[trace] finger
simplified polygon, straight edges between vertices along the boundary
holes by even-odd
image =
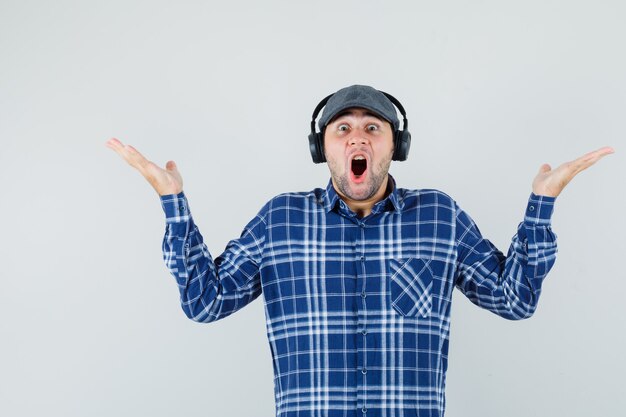
[[[145,171],[147,167],[151,162],[140,153],[137,149],[130,145],[125,145],[125,149],[128,156],[127,161],[133,166],[139,170],[145,175]]]
[[[551,170],[551,166],[548,164],[542,164],[539,170],[539,174],[543,174],[549,172]]]
[[[121,142],[115,138],[112,138],[107,141],[107,146],[111,148],[119,154],[127,163],[135,168],[145,175],[145,170],[146,166],[150,163],[137,149],[132,146],[127,144],[125,145]]]
[[[124,146],[127,151],[132,155],[137,158],[141,159],[141,158],[145,159],[145,158],[137,149],[132,146],[128,144]]]
[[[168,161],[166,164],[166,170],[175,178],[180,182],[182,183],[182,176],[178,170],[178,168],[175,162],[173,161]]]
[[[582,171],[588,168],[602,158],[607,155],[611,154],[616,151],[608,145],[603,147],[587,153],[580,157],[572,161],[564,163],[562,166],[572,177]]]
[[[120,153],[120,150],[124,148],[124,146],[118,139],[114,138],[111,138],[105,143],[107,147],[108,147],[119,153]]]
[[[130,163],[128,150],[125,145],[115,138],[111,138],[106,142],[106,146],[113,150],[114,151],[129,163]]]
[[[105,142],[108,147],[117,147],[121,145],[123,146],[123,144],[116,138],[111,138]]]
[[[609,154],[614,153],[614,152],[613,148],[609,147],[603,147],[588,153],[579,158],[578,159],[578,160],[585,161],[596,160],[599,158]]]
[[[166,169],[169,171],[177,171],[177,167],[174,161],[168,161],[166,164]]]

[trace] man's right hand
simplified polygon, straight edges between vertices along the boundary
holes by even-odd
[[[129,145],[125,145],[115,138],[111,138],[106,142],[106,146],[114,150],[129,164],[138,170],[144,177],[149,182],[159,195],[177,194],[181,192],[183,187],[183,181],[181,176],[174,161],[168,161],[164,170],[147,159],[133,147]]]

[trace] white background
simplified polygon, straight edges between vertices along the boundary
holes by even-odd
[[[619,416],[626,407],[623,379],[626,373],[624,323],[624,256],[626,60],[626,7],[622,1],[230,1],[0,1],[0,213],[2,237],[0,241],[0,416],[272,416],[274,408],[271,361],[261,297],[231,317],[206,326],[189,321],[179,308],[177,287],[160,257],[165,223],[158,196],[142,177],[103,144],[113,135],[161,165],[171,158],[179,164],[194,217],[212,254],[218,255],[269,198],[278,193],[324,187],[328,180],[327,166],[311,164],[307,140],[311,112],[321,97],[354,83],[368,84],[395,95],[407,108],[413,140],[409,161],[392,164],[391,171],[402,188],[439,188],[452,196],[477,222],[483,234],[505,252],[523,214],[535,174],[542,163],[559,164],[607,144],[617,151],[575,179],[557,200],[552,226],[559,239],[559,258],[547,279],[535,317],[512,323],[474,306],[457,291],[454,299],[447,392],[447,417]]]

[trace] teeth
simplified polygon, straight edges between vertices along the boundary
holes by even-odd
[[[365,159],[364,156],[359,155],[355,157],[354,160],[363,160]]]

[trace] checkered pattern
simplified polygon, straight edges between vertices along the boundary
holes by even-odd
[[[374,206],[371,215],[359,219],[338,196],[331,185],[310,192],[282,194],[269,201],[244,229],[240,237],[229,242],[224,252],[213,261],[194,222],[184,193],[161,196],[167,224],[163,245],[164,261],[178,283],[183,311],[194,321],[210,322],[227,317],[263,294],[268,340],[273,360],[276,415],[284,417],[390,417],[443,416],[445,405],[445,376],[447,367],[451,301],[454,287],[459,288],[472,302],[510,320],[530,317],[536,308],[543,280],[556,259],[556,237],[549,227],[555,198],[530,194],[523,222],[519,224],[506,257],[482,235],[470,217],[447,195],[434,189],[410,190],[394,187],[392,194]]]

